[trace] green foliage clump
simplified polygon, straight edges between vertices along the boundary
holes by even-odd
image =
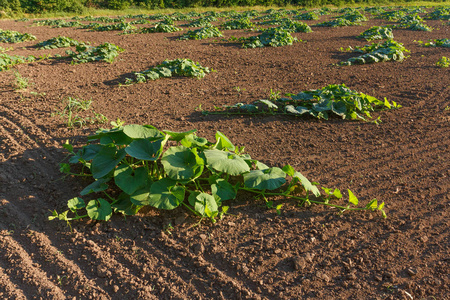
[[[425,19],[438,20],[450,20],[450,7],[436,7],[432,12],[428,13],[425,17]]]
[[[76,64],[97,61],[103,61],[107,62],[112,63],[119,54],[125,50],[113,44],[108,43],[104,43],[96,47],[89,46],[84,44],[76,47],[76,52],[69,50],[66,51],[67,54],[72,57],[72,64]]]
[[[212,25],[195,30],[190,30],[179,38],[181,40],[198,40],[215,37],[222,37],[223,35],[221,31],[216,27]]]
[[[308,11],[308,12],[303,13],[295,16],[293,17],[294,19],[303,20],[318,20],[319,18],[319,17],[316,13],[312,11]]]
[[[52,49],[69,47],[83,45],[87,43],[81,42],[80,42],[71,38],[62,36],[58,36],[45,41],[41,42],[36,45],[39,49]]]
[[[359,38],[363,38],[367,40],[367,41],[385,39],[392,39],[394,38],[393,34],[392,29],[388,27],[378,26],[372,26],[372,27],[361,33],[358,37]]]
[[[34,40],[37,38],[35,36],[28,33],[21,33],[16,31],[6,30],[1,30],[0,28],[0,42],[3,43],[17,43]]]
[[[94,181],[81,191],[80,195],[91,199],[87,204],[80,196],[68,200],[68,210],[61,213],[54,211],[48,219],[70,221],[88,217],[93,220],[108,221],[114,212],[126,215],[136,215],[141,208],[148,206],[164,210],[171,210],[183,206],[201,219],[206,218],[213,223],[222,218],[228,211],[225,201],[235,200],[239,191],[255,194],[259,199],[265,199],[267,207],[273,207],[273,201],[268,201],[267,197],[280,196],[298,201],[299,205],[316,203],[337,208],[341,210],[379,210],[385,218],[384,203],[379,204],[375,198],[363,207],[359,207],[358,198],[349,190],[349,202],[341,206],[331,203],[331,199],[342,199],[342,193],[337,189],[322,188],[326,195],[323,197],[318,187],[290,165],[286,165],[282,168],[268,166],[254,159],[248,154],[244,153],[244,147],[236,147],[222,132],[215,132],[215,142],[196,136],[196,129],[184,132],[161,131],[151,125],[125,125],[120,120],[112,123],[113,129],[101,129],[88,138],[89,143],[76,152],[73,146],[67,143],[63,147],[72,154],[68,162],[60,164],[60,170],[67,175],[92,176]],[[70,164],[81,164],[84,168],[80,174],[72,173]]]
[[[436,64],[436,66],[443,68],[447,68],[450,67],[450,58],[448,58],[444,56],[441,59],[440,58]]]
[[[251,29],[255,27],[255,26],[250,20],[248,17],[245,17],[234,20],[231,20],[226,22],[221,25],[222,29],[227,30],[247,29]]]
[[[96,25],[91,27],[90,29],[94,31],[120,31],[129,32],[137,29],[137,27],[132,25],[129,23],[122,21],[123,22],[107,25]]]
[[[11,68],[13,66],[19,64],[33,62],[36,58],[33,56],[26,57],[17,55],[9,55],[5,53],[0,53],[0,71],[7,70]]]
[[[362,22],[367,21],[367,18],[360,12],[356,10],[349,12],[337,18],[342,18],[354,23],[357,22]]]
[[[68,21],[60,19],[53,20],[49,19],[50,20],[39,20],[33,21],[33,25],[38,26],[51,26],[54,28],[74,27],[80,27],[84,25],[81,22],[77,21]]]
[[[364,54],[357,57],[350,58],[346,61],[339,62],[342,65],[352,65],[372,63],[390,61],[403,61],[406,57],[404,53],[409,51],[404,47],[402,43],[399,43],[393,40],[389,40],[382,43],[375,43],[362,47],[357,47],[353,52],[364,53]]]
[[[383,12],[375,16],[375,18],[382,19],[390,21],[395,21],[399,20],[407,14],[403,11],[399,10],[395,10],[393,11],[389,11]]]
[[[426,25],[425,25],[423,20],[420,16],[416,15],[408,15],[406,16],[401,18],[399,21],[400,24],[394,26],[394,28],[399,28],[412,30],[417,31],[432,31],[432,28],[431,28]]]
[[[142,33],[148,33],[163,32],[167,33],[181,31],[182,29],[172,25],[162,24],[164,23],[158,23],[160,24],[156,24],[154,27],[146,28],[141,28],[139,32]]]
[[[341,27],[348,26],[359,25],[359,23],[350,21],[346,19],[342,18],[339,18],[319,23],[313,26],[324,27]]]
[[[258,100],[251,104],[244,104],[240,103],[230,106],[225,106],[223,112],[211,112],[214,113],[245,113],[256,114],[261,113],[265,114],[270,113],[279,113],[298,116],[309,115],[321,119],[328,119],[330,115],[336,115],[348,120],[362,120],[367,121],[367,118],[371,118],[370,113],[379,108],[397,108],[401,107],[394,102],[390,103],[385,99],[381,101],[372,96],[367,95],[350,89],[343,84],[337,85],[330,85],[320,89],[309,91],[304,91],[297,94],[288,94],[291,98],[282,98],[267,100]]]
[[[192,77],[201,78],[205,77],[207,73],[211,73],[208,67],[203,67],[197,62],[195,62],[189,59],[176,59],[174,60],[166,60],[161,64],[153,68],[140,72],[135,72],[135,79],[126,78],[125,84],[142,83],[148,80],[155,80],[161,78],[165,78],[169,77],[176,76]]]
[[[312,31],[311,27],[304,23],[303,22],[293,21],[289,19],[288,19],[283,23],[278,28],[282,30],[286,30],[290,32],[301,32],[308,33],[312,32]]]
[[[429,41],[425,43],[421,41],[418,41],[418,43],[426,47],[443,47],[450,48],[450,39],[445,38],[443,39],[439,39],[429,40]]]
[[[198,19],[193,21],[189,23],[181,25],[181,26],[188,27],[207,27],[212,26],[210,18],[200,18]]]
[[[244,39],[243,48],[251,48],[264,47],[268,46],[275,47],[290,45],[299,40],[292,36],[288,30],[277,28],[271,28],[262,32],[260,35]]]

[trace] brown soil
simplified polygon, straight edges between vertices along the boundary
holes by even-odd
[[[0,21],[0,28],[32,33],[38,40],[14,45],[10,54],[25,55],[63,54],[65,50],[38,50],[32,45],[60,34],[97,45],[108,41],[126,49],[113,64],[103,63],[70,64],[69,60],[46,60],[16,66],[16,70],[33,83],[27,90],[15,91],[12,85],[14,78],[12,71],[1,71],[0,142],[0,299],[377,299],[450,299],[449,213],[450,139],[450,70],[434,66],[440,57],[450,55],[447,48],[425,48],[412,41],[449,37],[450,27],[438,21],[427,22],[436,29],[431,32],[394,30],[395,39],[411,50],[410,57],[402,63],[381,63],[361,66],[339,67],[332,65],[352,55],[338,48],[367,44],[354,37],[371,26],[387,23],[381,20],[371,20],[363,25],[345,28],[313,28],[314,33],[293,35],[307,42],[279,48],[243,49],[239,45],[216,39],[193,41],[176,41],[180,33],[131,35],[120,35],[116,32],[92,32],[85,30],[29,26],[31,22]],[[281,215],[265,208],[262,201],[243,194],[229,204],[231,215],[213,225],[206,223],[193,228],[197,220],[183,209],[167,212],[148,210],[128,219],[115,215],[108,224],[84,220],[72,223],[73,232],[63,222],[46,220],[50,209],[65,210],[67,200],[77,195],[88,182],[78,178],[62,179],[57,166],[66,157],[61,145],[66,139],[81,146],[98,125],[80,129],[68,129],[61,118],[51,114],[62,107],[60,101],[68,96],[92,99],[94,110],[113,120],[119,118],[127,123],[151,124],[161,129],[179,131],[197,128],[200,135],[214,141],[214,133],[219,130],[257,159],[271,166],[290,164],[310,179],[328,187],[353,190],[363,204],[375,198],[386,203],[387,220],[375,213],[339,212],[326,207],[298,207],[295,203],[285,202]],[[352,89],[402,104],[402,109],[374,113],[374,118],[381,116],[382,124],[332,119],[328,121],[282,116],[205,116],[194,109],[201,104],[203,109],[266,98],[271,89],[285,93],[319,88],[342,82]],[[125,77],[160,64],[164,59],[189,58],[217,71],[202,79],[174,78],[127,86],[119,86]],[[256,35],[241,31],[224,31],[225,38]]]

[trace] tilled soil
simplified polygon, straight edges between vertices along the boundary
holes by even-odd
[[[338,48],[368,44],[354,37],[371,26],[392,23],[373,19],[360,26],[336,28],[313,27],[313,32],[292,34],[305,42],[278,48],[242,49],[238,42],[226,42],[221,38],[193,41],[180,41],[176,38],[184,32],[124,35],[113,32],[92,32],[85,29],[37,27],[30,22],[0,21],[0,28],[32,33],[38,41],[2,46],[15,48],[7,54],[28,55],[64,54],[64,49],[36,50],[35,43],[60,35],[97,45],[109,41],[127,50],[112,64],[102,62],[71,65],[69,60],[43,60],[13,68],[33,83],[25,90],[15,91],[13,71],[1,71],[0,145],[0,299],[384,299],[450,299],[449,263],[450,109],[450,70],[434,66],[440,57],[450,55],[448,48],[426,48],[413,41],[450,37],[450,27],[439,21],[427,21],[434,29],[431,33],[394,29],[394,38],[412,52],[404,62],[390,62],[338,68],[337,63],[353,55]],[[148,209],[133,217],[114,216],[107,224],[84,220],[71,223],[72,230],[63,222],[46,220],[51,210],[65,211],[67,200],[77,195],[90,181],[77,178],[62,178],[58,164],[67,157],[61,146],[66,139],[80,147],[99,125],[70,130],[55,112],[62,109],[61,100],[70,96],[93,100],[93,109],[112,120],[119,118],[127,123],[148,124],[175,131],[198,129],[198,135],[213,140],[218,129],[257,160],[271,166],[291,165],[310,179],[328,187],[353,190],[363,205],[374,198],[385,202],[388,219],[382,219],[378,213],[346,212],[342,214],[331,208],[315,206],[305,208],[284,199],[274,199],[284,204],[280,214],[265,208],[263,201],[245,193],[229,204],[231,213],[214,225],[204,222],[198,227],[196,218],[183,209],[165,212]],[[360,92],[401,104],[403,108],[373,113],[374,118],[382,117],[380,124],[332,118],[328,121],[284,116],[241,116],[203,115],[198,108],[211,110],[215,107],[267,98],[270,90],[293,93],[340,83]],[[167,59],[189,58],[217,71],[201,79],[173,78],[126,86],[119,85],[134,72],[148,69]],[[250,36],[257,33],[227,30],[224,38]],[[316,21],[304,21],[310,25],[327,20],[328,16]]]

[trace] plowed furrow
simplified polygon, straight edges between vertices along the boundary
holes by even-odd
[[[171,289],[171,293],[178,284],[188,290],[190,295],[197,296],[201,296],[205,294],[219,298],[223,297],[228,298],[235,298],[244,295],[250,296],[256,294],[248,286],[246,280],[236,280],[234,276],[229,276],[224,272],[219,269],[212,263],[204,259],[203,256],[196,255],[188,250],[185,245],[178,242],[163,235],[154,240],[145,240],[137,239],[134,241],[139,250],[140,255],[150,263],[146,265],[144,272],[150,279],[156,271],[172,282],[157,281],[158,286]],[[154,228],[155,231],[161,231],[157,228]]]
[[[8,275],[3,268],[0,260],[0,298],[3,299],[10,299],[25,300],[27,299],[24,293],[19,289],[18,289],[17,285],[13,283],[10,279]]]
[[[65,299],[64,293],[47,275],[40,264],[35,262],[26,249],[22,248],[14,239],[14,238],[6,233],[1,235],[0,236],[0,242],[2,246],[0,249],[0,260],[2,263],[1,267],[4,269],[11,282],[14,282],[18,289],[22,291],[29,299],[42,297],[48,299]],[[2,232],[6,232],[6,228],[1,228]]]

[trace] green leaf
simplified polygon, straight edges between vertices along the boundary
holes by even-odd
[[[188,135],[189,135],[197,131],[196,129],[192,129],[192,130],[184,132],[175,132],[167,130],[164,130],[164,134],[165,133],[170,136],[169,140],[177,141],[178,142],[180,141]]]
[[[94,158],[92,161],[91,170],[94,178],[97,179],[101,178],[105,176],[114,169],[117,165],[126,155],[125,149],[117,150],[115,146],[102,146],[102,148]]]
[[[153,182],[148,182],[150,183],[149,185],[139,189],[132,194],[130,196],[130,201],[134,204],[138,206],[144,206],[149,205],[149,200],[150,190],[152,183]]]
[[[321,196],[320,195],[320,192],[318,188],[314,185],[305,177],[299,172],[295,172],[295,173],[293,176],[293,178],[299,180],[299,181],[305,189],[307,192],[311,192],[317,197]]]
[[[162,157],[161,162],[163,165],[165,171],[170,178],[177,180],[187,180],[196,177],[200,176],[203,170],[204,162],[198,155],[195,148],[192,150],[183,146],[176,147],[172,147],[167,150]]]
[[[378,205],[377,203],[377,199],[374,199],[370,201],[366,206],[367,209],[373,209],[371,210],[377,209]]]
[[[149,125],[144,125],[130,124],[132,125],[127,125],[123,127],[123,132],[128,136],[133,139],[148,139],[152,140],[163,139],[164,135],[158,130],[154,127]]]
[[[165,178],[153,183],[150,189],[149,205],[153,206],[159,209],[163,209],[170,210],[175,208],[179,206],[182,202],[184,200],[185,190],[183,187],[176,185],[176,181],[168,178]]]
[[[292,177],[295,173],[295,169],[291,166],[289,165],[285,165],[282,169],[287,175]]]
[[[111,206],[114,210],[114,212],[118,212],[123,214],[126,215],[134,215],[143,207],[132,203],[129,195],[125,193],[121,193],[117,199],[111,204]]]
[[[218,206],[216,201],[214,197],[213,196],[206,193],[192,192],[194,193],[191,193],[188,199],[189,203],[193,206],[196,212],[203,216],[213,217],[218,214]]]
[[[221,179],[217,179],[215,183],[211,185],[211,191],[213,195],[218,195],[222,202],[223,201],[235,199],[237,195],[237,191],[235,187],[231,184],[225,180],[220,178]]]
[[[273,190],[278,188],[282,186],[286,182],[285,178],[286,174],[283,170],[277,167],[267,169],[263,170],[251,170],[250,172],[243,175],[244,179],[244,183],[246,187],[255,189],[264,190]]]
[[[229,151],[233,151],[235,150],[235,146],[232,143],[225,135],[218,131],[217,130],[215,137],[217,141],[217,143],[216,148],[220,150],[228,149]]]
[[[205,150],[204,153],[207,159],[207,165],[220,172],[224,172],[230,175],[235,176],[239,175],[246,172],[251,171],[245,160],[238,155],[230,152],[214,149],[211,150]]]
[[[356,206],[357,206],[359,201],[358,200],[356,196],[348,189],[349,197],[349,202]]]
[[[134,169],[124,163],[117,168],[115,169],[114,174],[114,180],[117,186],[128,195],[132,194],[137,190],[143,187],[148,185],[149,177],[148,171],[146,167],[141,167]]]
[[[86,205],[83,199],[78,197],[76,197],[69,200],[68,199],[68,204],[67,204],[69,209],[73,212],[80,209],[85,208]]]
[[[108,221],[110,218],[112,214],[112,210],[111,206],[109,202],[102,198],[100,198],[96,200],[91,200],[86,207],[87,212],[89,217],[94,220]]]
[[[84,188],[79,194],[83,196],[91,193],[100,192],[108,189],[108,185],[105,183],[108,182],[111,178],[110,177],[106,178],[101,178],[95,181],[89,185]]]
[[[135,158],[141,160],[156,161],[159,157],[162,151],[163,145],[163,140],[160,139],[155,141],[151,141],[150,139],[140,139],[134,141],[129,145],[125,149],[126,153]]]

